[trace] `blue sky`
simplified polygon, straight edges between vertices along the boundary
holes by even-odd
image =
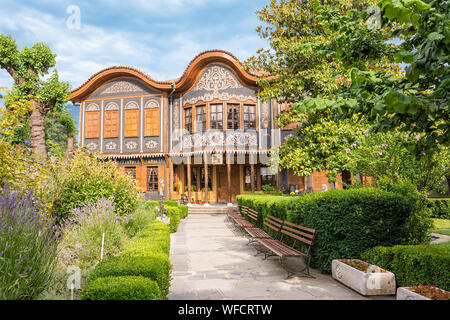
[[[259,48],[268,47],[267,41],[260,39],[255,30],[261,23],[254,12],[268,4],[269,0],[101,0],[94,1],[6,0],[0,0],[0,33],[12,35],[16,40],[20,49],[38,42],[46,42],[57,56],[57,67],[61,80],[67,81],[75,88],[101,69],[116,65],[126,65],[139,68],[157,80],[165,80],[179,77],[184,71],[188,63],[200,52],[210,49],[222,49],[232,52],[242,61],[254,54]],[[81,24],[79,29],[75,28],[69,29],[66,24],[72,14],[67,11],[73,4],[80,9]],[[0,87],[10,87],[12,82],[6,71],[0,69]]]

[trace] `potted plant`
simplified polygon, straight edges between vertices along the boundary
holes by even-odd
[[[334,259],[332,262],[332,276],[333,278],[363,295],[395,295],[396,289],[395,275],[391,272],[385,270],[381,268],[358,259]]]
[[[418,286],[400,287],[397,290],[396,300],[450,300],[450,292],[436,287],[432,285],[426,285],[422,284]]]

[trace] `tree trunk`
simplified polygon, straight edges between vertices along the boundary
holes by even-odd
[[[65,157],[69,159],[72,159],[73,155],[73,152],[74,138],[72,134],[73,133],[69,133],[68,135],[67,146],[65,154]]]
[[[31,142],[32,151],[34,159],[39,161],[40,160],[46,160],[48,155],[47,154],[47,150],[45,142],[45,114],[42,114],[39,107],[35,103],[35,108],[32,110],[30,118]]]
[[[447,184],[448,188],[447,196],[450,197],[450,175],[446,175]]]
[[[343,170],[342,173],[342,175],[343,189],[347,189],[349,187],[346,185],[350,185],[352,184],[351,177],[351,172],[347,170]]]

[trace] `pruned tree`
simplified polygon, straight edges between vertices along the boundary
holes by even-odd
[[[15,39],[10,35],[0,35],[0,68],[5,69],[12,78],[14,82],[11,92],[20,97],[27,99],[31,102],[32,108],[29,116],[31,147],[34,159],[39,160],[45,160],[47,157],[47,151],[45,137],[45,119],[48,112],[56,108],[61,108],[68,100],[70,85],[66,82],[59,81],[58,73],[54,67],[56,63],[56,56],[45,43],[36,43],[31,48],[25,47],[21,50],[18,49]],[[53,67],[53,72],[49,77],[48,75]]]

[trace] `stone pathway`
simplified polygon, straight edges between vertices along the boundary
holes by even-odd
[[[171,235],[171,250],[170,257],[173,267],[169,299],[174,300],[243,299],[271,299],[275,300],[284,299],[292,300],[299,299],[346,299],[368,299],[334,280],[331,276],[321,274],[314,270],[310,273],[316,278],[295,277],[286,280],[286,273],[276,258],[270,258],[264,261],[262,255],[254,256],[256,252],[254,248],[246,245],[248,241],[245,237],[233,232],[224,214],[193,214],[181,221],[177,232]],[[376,297],[376,299],[395,299],[394,295],[389,297]]]

